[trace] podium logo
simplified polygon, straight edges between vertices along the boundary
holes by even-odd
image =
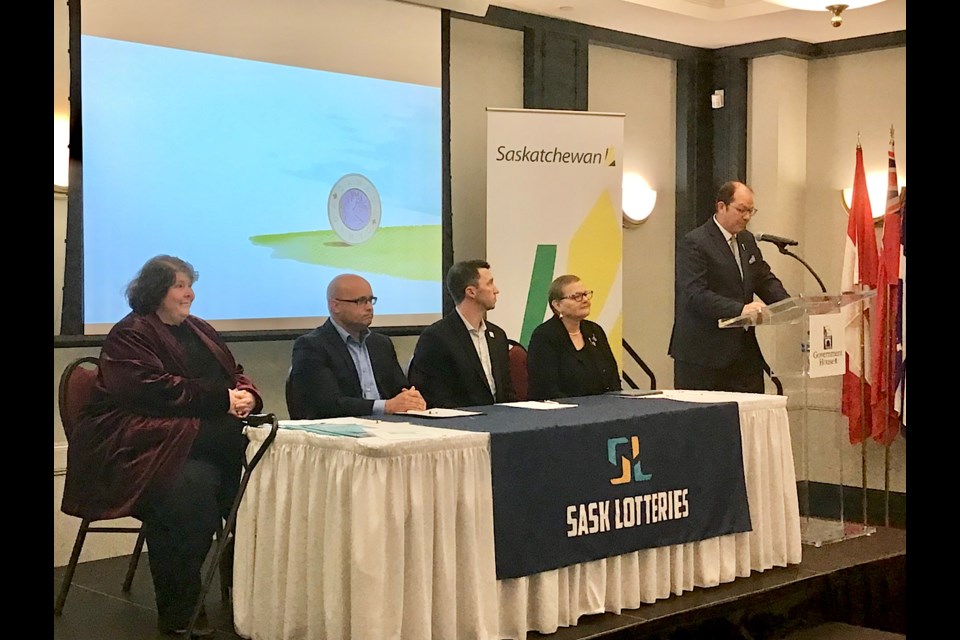
[[[607,440],[608,459],[611,464],[618,467],[621,472],[619,476],[609,480],[612,485],[618,485],[632,482],[640,482],[652,479],[652,474],[643,474],[639,458],[640,448],[639,437],[635,435],[629,438],[623,437],[612,438]],[[621,452],[618,457],[618,451]]]
[[[614,147],[607,147],[605,154],[605,160],[606,166],[612,167],[616,167],[616,152]]]

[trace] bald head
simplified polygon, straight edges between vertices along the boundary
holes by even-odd
[[[331,280],[327,288],[327,300],[330,316],[342,327],[356,337],[371,325],[374,316],[373,305],[370,301],[373,296],[371,285],[363,278],[355,274],[341,274]]]

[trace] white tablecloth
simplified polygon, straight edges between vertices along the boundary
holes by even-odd
[[[495,572],[489,435],[354,419],[379,436],[364,438],[335,437],[283,430],[253,473],[237,521],[234,579],[234,620],[237,633],[253,640],[452,640],[524,638],[530,629],[550,634],[559,627],[575,625],[581,615],[630,609],[698,587],[708,587],[801,560],[800,522],[786,399],[778,396],[666,390],[664,396],[678,400],[707,402],[738,401],[747,492],[753,531],[641,551],[515,579],[496,581]],[[250,457],[268,430],[250,429]]]

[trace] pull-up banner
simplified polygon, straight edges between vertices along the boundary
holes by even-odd
[[[550,315],[546,298],[551,280],[560,275],[572,274],[581,278],[585,287],[594,291],[590,319],[603,326],[618,362],[621,357],[622,325],[622,186],[623,114],[542,110],[488,109],[487,136],[487,255],[501,293],[491,319],[506,330],[508,336],[527,346],[532,330]]]

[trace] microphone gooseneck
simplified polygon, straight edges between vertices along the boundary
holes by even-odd
[[[755,234],[755,239],[759,242],[768,242],[777,245],[778,247],[791,246],[796,246],[800,243],[795,240],[770,234],[763,233]]]

